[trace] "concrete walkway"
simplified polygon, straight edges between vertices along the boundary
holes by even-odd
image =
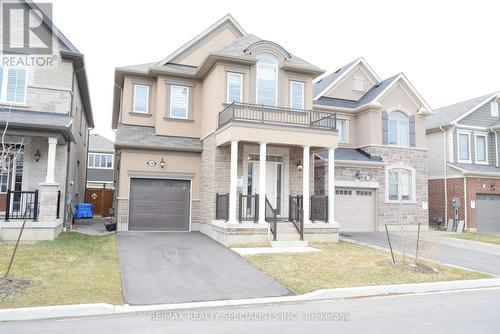
[[[77,220],[72,226],[71,231],[89,235],[106,235],[115,233],[114,231],[112,232],[107,231],[104,224],[108,218],[102,217],[98,217],[90,219],[85,219]]]
[[[451,238],[448,233],[438,232],[423,232],[420,245],[422,251],[419,255],[436,261],[490,274],[496,276],[500,276],[500,245],[487,244],[482,242],[473,241]],[[350,240],[388,249],[389,247],[386,234],[382,232],[369,232],[365,233],[345,233],[341,234],[341,239],[348,241]],[[416,233],[406,233],[405,241],[405,247],[407,254],[414,255],[416,246]],[[401,232],[390,232],[391,241],[394,250],[398,251],[402,251]]]
[[[224,246],[198,232],[157,232],[153,233],[143,232],[118,232],[119,250],[124,297],[128,304],[139,305],[246,298],[265,297],[290,295],[290,291],[244,260],[241,256]]]

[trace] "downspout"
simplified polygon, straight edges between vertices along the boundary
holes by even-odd
[[[68,192],[69,186],[69,177],[71,146],[71,141],[67,141],[67,150],[66,169],[66,173],[65,188],[64,195],[63,226],[67,227],[67,221],[66,223],[67,213]],[[74,96],[75,74],[74,72],[72,79],[71,95],[70,110],[70,116],[73,117]],[[73,125],[73,121],[71,124]]]
[[[493,128],[491,129],[494,133],[495,139],[495,152],[496,166],[498,169],[499,165],[498,148],[498,137],[497,130],[496,132]]]
[[[467,188],[466,179],[466,175],[464,175],[464,230],[467,231],[467,222],[468,224],[467,215]]]
[[[448,222],[448,211],[447,213],[448,207],[447,186],[447,147],[446,142],[447,144],[446,136],[446,132],[443,127],[439,127],[443,133],[443,144],[444,144],[443,148],[443,152],[444,156],[443,158],[444,186],[444,202],[445,200],[444,209],[445,214],[444,221],[444,226],[448,227],[447,226]]]

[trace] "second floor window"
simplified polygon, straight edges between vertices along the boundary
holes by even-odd
[[[136,84],[135,86],[134,84],[134,99],[133,112],[140,113],[149,113],[149,86],[145,85],[140,85]]]
[[[338,141],[341,143],[346,143],[346,125],[347,121],[342,119],[337,119],[336,124],[336,125],[338,132]]]
[[[0,67],[0,101],[5,103],[24,104],[26,103],[27,79],[27,70],[23,68],[16,68]]]
[[[302,82],[291,81],[290,84],[290,107],[296,109],[303,109],[304,107],[304,83]]]
[[[189,88],[185,86],[171,86],[170,109],[170,117],[174,118],[187,119],[188,117],[188,98]]]
[[[388,117],[388,144],[394,145],[405,146],[409,146],[409,120],[408,116],[401,112],[396,111],[390,113]]]
[[[458,133],[458,158],[459,162],[469,162],[471,161],[470,156],[470,134],[468,133]]]
[[[487,162],[487,136],[482,134],[477,134],[475,135],[476,145],[476,162],[486,164]]]
[[[237,102],[242,102],[242,79],[243,75],[240,73],[234,73],[228,72],[227,75],[227,101],[228,103]]]
[[[91,168],[97,168],[112,169],[113,167],[113,161],[114,155],[112,154],[89,153],[88,158],[88,167]]]
[[[277,58],[270,54],[263,53],[257,56],[258,61],[257,66],[257,83],[256,98],[257,104],[261,104],[265,105],[276,106],[277,104],[277,92],[278,70],[278,62]]]

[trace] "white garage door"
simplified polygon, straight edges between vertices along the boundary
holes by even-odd
[[[340,225],[340,232],[371,232],[375,231],[375,191],[368,189],[342,188],[336,188],[335,205],[335,215],[336,220]]]

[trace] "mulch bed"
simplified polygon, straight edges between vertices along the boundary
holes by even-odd
[[[32,285],[32,281],[27,279],[11,278],[6,278],[0,277],[0,300],[2,300],[10,297],[20,293]]]

